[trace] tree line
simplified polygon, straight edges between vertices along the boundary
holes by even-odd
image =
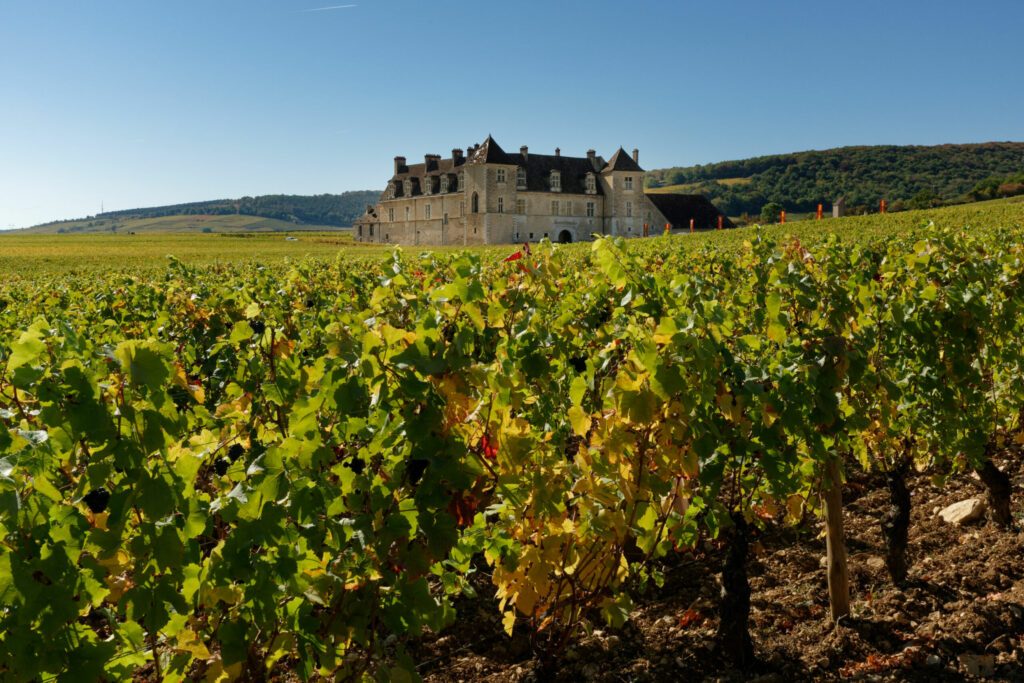
[[[378,191],[351,191],[340,194],[324,194],[308,196],[298,195],[268,195],[252,197],[248,196],[237,199],[224,199],[155,207],[108,212],[97,215],[96,218],[122,219],[139,218],[152,218],[175,215],[228,215],[235,214],[277,219],[298,224],[325,225],[341,227],[348,227],[364,212],[367,204],[375,203],[379,196]]]
[[[676,167],[648,172],[646,182],[650,188],[683,185],[682,192],[706,194],[724,213],[733,216],[758,215],[766,204],[775,203],[792,212],[813,212],[821,202],[828,208],[838,197],[843,197],[850,212],[857,213],[876,207],[880,199],[887,199],[891,210],[922,208],[971,200],[992,198],[1024,192],[1024,143],[1013,142],[928,146],[880,146],[850,147],[767,156],[688,167]]]

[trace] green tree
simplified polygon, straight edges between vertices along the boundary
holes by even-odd
[[[762,207],[760,214],[760,219],[761,223],[775,223],[779,221],[780,212],[784,210],[784,207],[780,204],[776,202],[770,202]]]

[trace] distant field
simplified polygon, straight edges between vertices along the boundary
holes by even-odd
[[[172,215],[152,218],[126,218],[90,219],[46,224],[18,231],[19,234],[103,234],[155,232],[212,232],[216,233],[310,231],[344,231],[348,229],[317,225],[300,225],[276,219],[245,215]]]
[[[384,258],[396,245],[357,245],[347,233],[335,231],[327,233],[302,232],[291,235],[276,233],[260,233],[233,235],[178,233],[38,235],[21,232],[14,234],[0,233],[0,270],[8,280],[63,272],[128,271],[165,268],[168,255],[192,264],[256,263],[272,265],[309,258],[321,260],[333,259],[338,256]],[[830,231],[848,239],[876,236],[917,228],[931,221],[954,227],[973,226],[1024,228],[1024,197],[934,209],[833,219],[828,217],[822,221],[790,219],[786,225],[763,226],[768,234],[792,234],[805,241]],[[723,231],[708,231],[694,235],[684,233],[672,236],[695,248],[706,246],[730,248],[750,238],[752,227]],[[403,251],[417,253],[432,250],[457,250],[463,247],[403,246]],[[473,249],[503,255],[514,249],[514,245],[496,245]],[[588,247],[573,245],[570,249]]]
[[[700,188],[709,183],[717,183],[724,186],[730,187],[750,184],[753,180],[748,177],[739,177],[735,178],[728,178],[702,182],[686,184],[679,184],[653,188],[646,188],[645,192],[649,193],[668,194],[684,194],[696,192]]]
[[[141,267],[163,267],[172,255],[186,262],[200,264],[233,263],[258,261],[262,263],[282,262],[286,259],[331,258],[344,248],[355,249],[348,234],[338,233],[298,233],[294,235],[263,233],[236,235],[161,233],[141,234],[86,234],[78,235],[0,234],[0,270],[6,274],[22,275],[43,272],[106,270],[126,270]]]

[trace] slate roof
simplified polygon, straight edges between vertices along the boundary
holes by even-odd
[[[692,217],[695,221],[695,229],[716,229],[719,215],[723,215],[712,202],[702,195],[671,194],[665,193],[647,193],[646,196],[676,229],[689,229],[689,222]],[[723,227],[728,228],[736,227],[728,218],[724,216]]]
[[[621,146],[615,153],[601,172],[610,171],[625,171],[642,172],[642,168],[638,164]]]
[[[450,187],[454,187],[454,177],[463,164],[507,164],[525,168],[527,180],[526,191],[539,192],[549,192],[551,172],[558,170],[561,175],[561,194],[586,194],[586,177],[588,173],[600,174],[605,171],[629,171],[642,172],[640,166],[621,147],[607,164],[602,157],[589,158],[528,153],[524,156],[520,153],[509,154],[489,135],[485,141],[471,150],[457,165],[453,159],[431,159],[429,169],[426,163],[407,165],[402,172],[394,175],[392,181],[400,184],[406,180],[413,180],[412,196],[421,196],[424,176],[432,178],[433,194],[441,191],[437,178],[446,173],[453,174]],[[517,182],[516,171],[511,171],[510,184]],[[599,181],[596,185],[596,195],[602,194]],[[388,199],[386,189],[380,199]]]
[[[515,155],[512,162],[526,169],[526,191],[545,192],[550,191],[551,171],[558,171],[561,176],[561,194],[586,194],[586,175],[594,172],[596,195],[602,194],[600,183],[595,180],[599,174],[586,157],[570,157],[529,153],[525,159],[520,155]]]
[[[516,163],[516,161],[511,160],[509,155],[493,140],[490,134],[485,141],[469,156],[468,162],[478,164],[482,163],[507,164]]]

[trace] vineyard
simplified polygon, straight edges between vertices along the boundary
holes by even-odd
[[[707,639],[736,671],[758,667],[757,583],[749,571],[766,546],[811,542],[826,559],[827,588],[809,596],[800,620],[856,624],[860,607],[849,577],[861,570],[843,525],[851,505],[880,504],[885,586],[918,591],[911,526],[915,487],[956,490],[970,480],[983,487],[991,538],[1017,539],[1010,467],[1019,469],[1024,423],[1024,203],[998,203],[852,220],[827,233],[810,224],[564,246],[545,243],[508,263],[495,251],[357,250],[291,261],[196,264],[184,260],[69,273],[46,267],[0,282],[0,678],[19,681],[124,680],[413,680],[434,674],[438,638],[471,626],[486,609],[540,681],[558,677],[572,652],[598,632],[628,633],[646,595],[671,593],[679,575],[704,576],[717,600],[710,609],[687,609],[674,626],[710,623]],[[826,661],[821,671],[836,677],[895,668],[930,656],[928,648],[904,660]],[[676,652],[663,675],[686,670],[685,652]]]

